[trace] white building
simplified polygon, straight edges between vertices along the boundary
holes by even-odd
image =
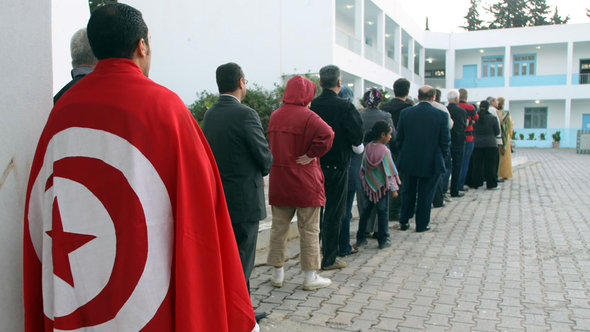
[[[143,12],[150,28],[154,51],[151,77],[177,92],[188,105],[194,101],[196,92],[202,90],[216,91],[214,71],[218,65],[230,61],[240,63],[249,81],[270,88],[288,74],[317,73],[325,64],[337,64],[343,71],[343,83],[353,87],[358,98],[366,88],[375,85],[391,91],[393,82],[400,77],[407,77],[412,83],[412,96],[423,83],[442,88],[444,94],[448,88],[467,88],[472,102],[477,102],[489,96],[504,96],[508,101],[506,108],[512,112],[516,132],[524,134],[527,140],[529,133],[535,133],[536,141],[517,141],[517,146],[551,146],[551,133],[561,130],[562,147],[575,147],[575,134],[578,129],[590,127],[590,108],[585,107],[590,101],[590,75],[590,24],[579,24],[455,33],[424,32],[423,26],[411,20],[395,0],[261,0],[249,1],[225,0],[221,11],[217,2],[176,1],[174,6],[164,2],[133,0],[127,2]],[[538,139],[542,132],[546,137],[545,142]]]

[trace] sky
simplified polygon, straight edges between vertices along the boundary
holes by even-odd
[[[409,14],[413,16],[415,21],[421,26],[425,26],[425,19],[428,15],[430,30],[438,32],[462,32],[465,30],[457,26],[466,25],[464,17],[467,13],[470,4],[470,0],[448,0],[444,1],[430,0],[399,0],[398,2]],[[570,21],[567,23],[590,23],[590,18],[586,16],[585,9],[590,7],[590,0],[547,0],[547,4],[551,7],[551,17],[553,14],[554,9],[557,4],[559,14],[563,17],[570,14]],[[491,0],[482,0],[481,4],[498,2]],[[485,19],[483,15],[485,11],[480,9],[480,18]]]

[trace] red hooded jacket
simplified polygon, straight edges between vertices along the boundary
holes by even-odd
[[[319,158],[329,151],[332,146],[334,135],[333,129],[315,113],[307,107],[314,96],[316,85],[311,81],[300,76],[295,76],[288,81],[283,97],[283,105],[271,114],[268,130],[270,148],[274,159],[270,174],[269,185],[269,205],[305,207],[321,206],[325,203],[324,180]],[[317,157],[314,161],[306,165],[297,164],[295,159],[305,154],[309,157]]]

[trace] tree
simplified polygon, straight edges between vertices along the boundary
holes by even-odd
[[[550,12],[550,8],[548,4],[547,6],[546,0],[529,0],[529,14],[530,12],[529,21],[529,25],[533,26],[548,25],[552,24],[550,19],[547,18]]]
[[[554,14],[552,18],[551,19],[551,24],[565,24],[569,21],[570,17],[568,14],[565,18],[564,18],[559,15],[558,12],[558,7],[556,6]]]
[[[527,12],[528,7],[525,0],[501,0],[486,9],[494,16],[494,20],[490,23],[489,28],[492,29],[522,27],[527,26],[529,19]]]
[[[471,31],[479,30],[483,29],[482,25],[483,21],[479,18],[479,14],[478,10],[479,2],[481,0],[470,0],[470,6],[468,10],[467,15],[464,17],[466,21],[466,25],[465,26],[461,26],[461,28]]]
[[[88,0],[89,5],[91,14],[95,9],[96,9],[101,6],[111,3],[117,3],[117,0]]]

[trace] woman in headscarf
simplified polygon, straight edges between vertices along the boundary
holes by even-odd
[[[500,158],[498,172],[498,177],[502,179],[507,179],[512,178],[511,147],[511,138],[513,134],[513,123],[512,119],[508,110],[504,110],[505,99],[502,97],[497,98],[497,114],[500,121],[502,141],[502,145],[499,152]]]

